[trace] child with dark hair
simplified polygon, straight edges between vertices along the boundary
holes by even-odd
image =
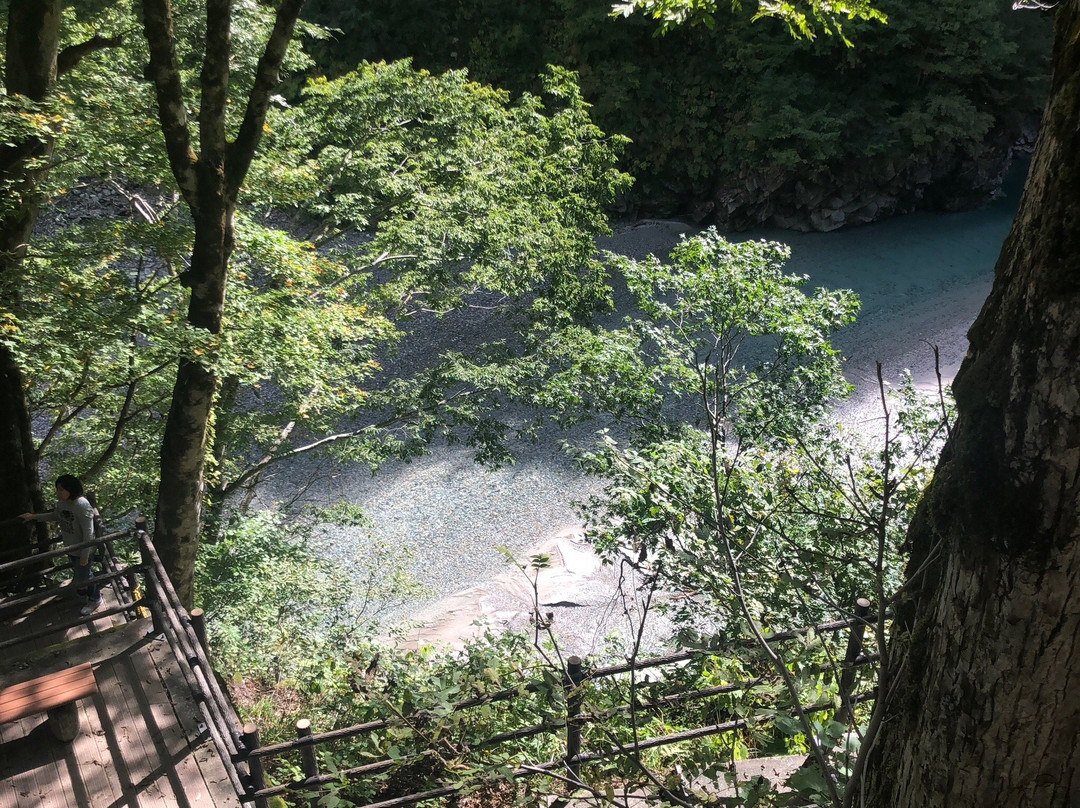
[[[81,482],[74,475],[66,474],[58,477],[55,486],[58,501],[54,510],[40,514],[26,513],[20,516],[25,521],[58,521],[65,547],[86,543],[94,538],[94,508],[86,497]],[[87,602],[80,611],[84,615],[89,615],[102,606],[103,602],[97,585],[93,583],[93,575],[90,565],[91,548],[83,548],[71,554],[74,577],[73,585],[77,590],[86,592]]]

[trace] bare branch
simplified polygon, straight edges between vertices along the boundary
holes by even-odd
[[[279,454],[269,454],[247,469],[231,483],[222,486],[221,493],[225,498],[229,496],[270,465],[292,458],[312,452],[318,449],[355,438],[400,424],[407,423],[423,413],[434,411],[448,404],[452,401],[475,395],[475,391],[471,392],[466,391],[448,397],[428,406],[399,415],[392,416],[377,423],[369,424],[357,429],[326,436],[307,444],[293,448]]]
[[[134,398],[138,382],[137,378],[131,380],[127,387],[122,405],[116,419],[112,436],[109,443],[89,469],[85,472],[85,476],[93,478],[100,472],[115,453],[124,434],[124,428],[128,422],[129,414]],[[135,362],[132,355],[129,359],[129,366]]]
[[[924,340],[931,347],[934,358],[934,364],[937,386],[938,399],[942,414],[942,418],[947,437],[951,437],[951,425],[949,421],[948,412],[944,396],[944,386],[940,365],[940,351],[937,345]]]
[[[75,67],[82,58],[96,51],[111,48],[119,47],[123,41],[123,34],[110,37],[103,37],[96,35],[87,41],[73,45],[67,47],[58,54],[57,61],[57,75],[64,75]]]

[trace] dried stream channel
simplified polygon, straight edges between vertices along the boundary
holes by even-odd
[[[373,522],[373,535],[394,548],[407,548],[415,554],[411,572],[431,592],[428,598],[396,605],[386,620],[414,619],[418,625],[410,635],[417,640],[458,642],[478,617],[494,627],[527,627],[533,597],[525,579],[493,548],[502,544],[523,558],[530,552],[551,552],[555,569],[541,573],[540,597],[568,648],[583,654],[599,652],[609,631],[626,631],[627,623],[610,571],[601,570],[586,546],[575,540],[580,522],[571,503],[599,490],[598,481],[585,478],[559,450],[560,435],[553,433],[537,444],[519,447],[515,466],[492,471],[474,464],[467,448],[434,446],[428,455],[408,463],[389,463],[372,477],[366,469],[337,467],[332,475],[318,476],[309,465],[284,470],[286,478],[312,480],[305,497],[320,503],[344,498],[363,507]],[[835,342],[847,358],[845,372],[857,391],[837,409],[847,427],[871,430],[878,415],[875,363],[882,362],[887,380],[909,367],[918,382],[933,385],[934,365],[928,343],[940,346],[943,375],[950,380],[967,348],[966,332],[990,289],[994,264],[1019,199],[1022,177],[1015,171],[1001,198],[982,210],[956,214],[916,214],[854,229],[826,233],[756,232],[749,237],[781,240],[793,249],[788,271],[810,276],[809,286],[854,289],[863,301],[857,324],[837,335]],[[664,253],[690,228],[677,222],[649,221],[621,225],[600,247],[636,257]],[[466,317],[442,347],[458,347],[488,335],[483,319]],[[327,553],[345,565],[364,547],[364,536],[342,536],[328,544]]]

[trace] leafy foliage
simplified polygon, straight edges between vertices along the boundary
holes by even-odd
[[[883,412],[881,438],[868,439],[829,425],[828,407],[848,390],[829,334],[851,322],[858,302],[850,292],[802,291],[804,279],[782,273],[787,248],[766,242],[730,243],[711,230],[679,243],[667,264],[652,256],[645,261],[617,260],[641,311],[617,329],[544,334],[547,385],[537,402],[544,408],[599,412],[614,420],[596,449],[576,449],[585,469],[606,478],[604,494],[587,503],[594,545],[611,562],[636,564],[686,595],[668,608],[692,636],[711,621],[731,639],[742,636],[740,609],[745,605],[767,631],[820,621],[850,608],[860,596],[885,604],[899,586],[900,548],[906,527],[946,434],[939,403],[925,399],[906,378]]]
[[[818,767],[795,785],[819,804],[840,804],[851,761],[844,723],[814,720],[804,708],[836,697],[825,675],[836,658],[808,635],[805,654],[773,651],[766,642],[774,632],[845,613],[860,596],[886,609],[900,586],[901,542],[950,425],[946,400],[929,401],[905,378],[897,396],[888,397],[882,380],[882,435],[866,442],[827,425],[827,406],[848,389],[828,335],[852,320],[858,303],[851,293],[819,290],[808,296],[799,288],[804,279],[783,275],[782,264],[788,253],[781,245],[749,242],[734,245],[709,230],[676,246],[668,265],[652,256],[645,261],[618,260],[641,314],[615,330],[547,342],[552,398],[615,418],[597,450],[577,452],[587,469],[607,479],[604,496],[592,498],[586,510],[593,544],[610,563],[633,566],[655,585],[679,593],[664,606],[682,628],[680,641],[695,646],[751,641],[763,652],[761,674],[774,683],[775,707],[791,716],[765,722],[812,753]]]
[[[813,38],[819,30],[828,35],[843,36],[843,20],[861,19],[885,22],[885,16],[866,0],[857,0],[849,4],[841,5],[815,0],[805,0],[805,2],[759,2],[754,18],[774,17],[784,22],[793,36]],[[629,2],[612,4],[612,15],[628,16],[636,12],[642,13],[658,21],[661,32],[667,32],[680,25],[699,22],[709,28],[713,28],[718,7],[716,0],[629,0]],[[740,0],[732,0],[731,7],[737,11],[741,6]]]
[[[217,503],[251,485],[270,464],[333,445],[341,456],[370,463],[415,452],[438,434],[475,444],[486,459],[501,460],[507,426],[492,414],[506,397],[529,400],[567,423],[599,411],[626,431],[581,459],[611,480],[607,500],[594,509],[594,538],[612,559],[631,549],[639,565],[718,607],[718,627],[733,635],[735,607],[767,630],[844,604],[866,579],[858,563],[875,572],[880,604],[894,585],[895,548],[941,428],[918,407],[900,411],[910,430],[864,464],[851,464],[852,447],[819,425],[827,402],[846,388],[827,335],[854,317],[855,299],[846,293],[802,294],[800,279],[783,275],[784,247],[767,243],[733,245],[710,231],[677,247],[670,263],[615,261],[641,310],[618,329],[595,329],[587,315],[608,303],[607,272],[592,254],[593,236],[604,231],[603,210],[628,183],[614,166],[621,141],[597,130],[571,74],[554,68],[545,75],[540,93],[514,100],[455,71],[434,77],[405,63],[367,64],[337,80],[314,79],[292,102],[283,99],[267,123],[267,150],[248,178],[223,334],[211,337],[184,325],[180,275],[190,248],[191,223],[175,205],[147,111],[152,103],[138,77],[142,46],[132,42],[113,60],[99,59],[66,86],[55,112],[13,106],[3,126],[23,136],[28,126],[58,136],[56,194],[77,171],[114,190],[125,215],[99,217],[55,209],[50,234],[34,243],[17,310],[4,313],[3,332],[26,371],[48,458],[96,478],[115,511],[148,501],[171,365],[181,356],[212,365],[222,382],[214,421],[212,482]],[[402,764],[372,779],[366,789],[383,796],[417,780],[417,756],[426,749],[436,781],[507,769],[517,752],[474,750],[487,734],[526,722],[551,724],[562,711],[561,672],[516,636],[487,637],[457,656],[389,652],[370,641],[370,608],[410,590],[397,554],[358,583],[311,551],[327,519],[361,527],[354,511],[291,520],[278,513],[228,520],[200,560],[200,595],[209,611],[216,655],[249,692],[246,709],[273,719],[278,735],[298,707],[331,725],[388,717],[388,728],[342,752],[342,761],[388,756]],[[523,341],[495,340],[470,357],[449,350],[397,366],[395,348],[417,321],[435,322],[481,297],[531,331]],[[697,710],[675,709],[639,722],[600,724],[595,740],[621,744],[703,720],[750,711],[742,696],[729,693]],[[834,741],[834,725],[777,721],[770,730],[691,750],[701,769],[751,748]],[[788,684],[769,691],[770,708],[835,693],[812,638],[781,667]],[[722,681],[766,669],[762,663],[712,659],[681,682]],[[460,712],[459,702],[536,679],[535,699]],[[238,4],[238,13],[252,11],[252,37],[240,36],[238,61],[249,60],[266,16],[263,6]],[[591,705],[603,712],[626,695],[626,682],[616,681]],[[813,589],[827,596],[784,615],[780,605]],[[968,126],[980,124],[959,102],[947,111]],[[181,58],[193,90],[199,53]],[[537,739],[526,751],[550,756],[551,742]],[[107,11],[118,25],[130,9],[120,3]],[[644,764],[664,768],[672,759],[659,753]],[[109,82],[131,91],[110,96]]]
[[[280,512],[260,512],[248,517],[233,517],[219,541],[205,547],[199,557],[196,580],[199,601],[209,615],[208,632],[217,660],[230,675],[269,690],[281,685],[310,692],[318,692],[335,660],[349,657],[368,645],[379,612],[403,597],[415,596],[421,588],[404,571],[411,559],[399,549],[371,542],[362,557],[345,564],[330,561],[323,545],[341,530],[364,530],[364,520],[353,507],[339,506],[334,509],[308,512],[301,518],[284,518]]]
[[[440,318],[482,294],[508,312],[538,299],[579,315],[605,303],[604,271],[593,255],[593,237],[606,230],[603,209],[629,182],[614,168],[621,140],[604,136],[591,122],[571,74],[550,71],[542,95],[510,102],[505,93],[470,82],[463,71],[434,76],[402,63],[368,65],[335,81],[313,80],[295,104],[280,98],[267,123],[264,152],[252,169],[244,192],[250,206],[237,213],[237,236],[222,337],[209,337],[183,324],[187,295],[178,281],[190,250],[193,224],[174,200],[149,87],[141,77],[146,44],[130,36],[119,49],[89,57],[82,69],[65,77],[57,113],[40,119],[58,132],[53,185],[43,191],[59,199],[19,278],[20,304],[6,313],[4,335],[30,380],[30,405],[47,432],[39,448],[47,462],[91,477],[109,511],[126,513],[153,498],[155,461],[174,363],[181,356],[212,364],[221,381],[209,454],[212,515],[229,496],[251,488],[269,464],[328,448],[374,466],[387,457],[413,455],[438,434],[473,443],[484,458],[501,459],[504,428],[489,413],[496,393],[465,377],[455,354],[395,363],[396,346],[416,321]],[[115,4],[84,17],[69,9],[68,36],[134,24],[129,4]],[[252,66],[268,10],[244,6],[235,13],[253,12],[235,44],[237,66]],[[184,80],[197,95],[199,53],[184,53]],[[30,125],[47,113],[23,110],[10,115],[10,127]],[[87,210],[82,191],[65,205],[65,189],[89,187],[95,210]],[[287,65],[295,70],[309,64],[295,47]],[[180,4],[179,25],[202,24]],[[494,347],[486,355],[496,359],[506,348]],[[201,40],[194,30],[183,47]]]

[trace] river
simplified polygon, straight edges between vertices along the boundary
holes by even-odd
[[[580,520],[572,504],[598,490],[598,481],[583,477],[560,451],[557,434],[537,444],[521,447],[514,466],[492,471],[474,464],[468,449],[435,445],[427,456],[410,462],[385,464],[374,477],[364,469],[339,469],[306,492],[314,502],[345,498],[364,507],[372,522],[371,536],[415,554],[410,571],[428,590],[427,596],[393,606],[387,620],[409,616],[419,621],[412,639],[455,641],[468,633],[473,620],[483,616],[492,626],[527,626],[531,595],[526,581],[494,548],[502,544],[518,555],[541,550],[553,553],[557,568],[542,575],[541,597],[575,637],[567,641],[581,654],[597,650],[607,632],[625,623],[621,604],[611,597],[611,582],[577,538]],[[920,213],[833,233],[755,232],[747,237],[781,240],[793,249],[788,271],[809,275],[811,286],[854,289],[863,301],[857,324],[837,334],[834,342],[846,357],[845,373],[857,392],[839,408],[839,417],[852,426],[877,416],[875,362],[881,361],[887,378],[895,379],[905,367],[922,383],[931,383],[934,369],[929,343],[940,347],[943,374],[950,380],[966,350],[966,332],[990,289],[994,264],[1018,202],[1022,177],[1012,175],[1001,198],[981,210],[952,214]],[[619,225],[600,247],[636,257],[667,251],[689,227],[679,222],[650,221]],[[327,551],[342,562],[371,545],[368,536],[335,535]]]

